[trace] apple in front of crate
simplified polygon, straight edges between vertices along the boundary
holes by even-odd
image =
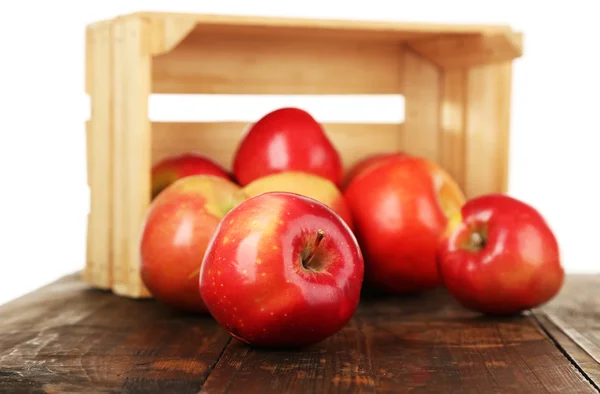
[[[360,160],[352,166],[346,175],[344,185],[342,189],[345,190],[352,181],[357,177],[375,168],[386,161],[387,159],[395,157],[402,157],[407,155],[403,152],[395,152],[391,153],[379,153],[368,156]]]
[[[236,178],[240,185],[244,186],[256,179],[274,173],[291,170],[312,173],[330,180],[337,186],[341,185],[343,170],[340,155],[320,124],[314,119],[312,115],[302,109],[286,107],[278,109],[268,113],[247,129],[240,142],[234,155],[233,170]]]
[[[265,176],[255,180],[243,188],[244,192],[250,197],[269,192],[287,192],[299,194],[316,200],[326,205],[337,213],[348,225],[352,230],[352,219],[343,196],[339,189],[328,179],[313,174],[295,171],[286,171]]]
[[[368,283],[381,290],[391,293],[417,293],[440,286],[441,282],[436,263],[436,252],[439,240],[448,227],[452,225],[450,218],[464,204],[465,198],[460,188],[450,175],[434,162],[418,156],[398,156],[386,159],[376,167],[356,177],[350,184],[344,194],[354,222],[354,230],[365,257],[365,278]]]
[[[564,271],[561,264],[558,244],[554,234],[545,220],[534,207],[510,196],[499,194],[488,194],[469,200],[457,214],[457,225],[454,230],[445,235],[438,249],[438,259],[440,271],[443,281],[449,292],[464,306],[473,310],[490,314],[513,314],[539,306],[554,297],[561,289],[564,278]]]
[[[142,227],[140,243],[141,276],[144,283],[154,298],[175,308],[191,312],[206,313],[206,309],[200,297],[198,286],[199,273],[203,257],[209,241],[222,217],[231,209],[246,199],[240,187],[231,181],[212,175],[194,175],[177,180],[159,194],[150,204]]]
[[[214,175],[228,180],[232,180],[231,175],[221,166],[210,158],[200,154],[191,152],[178,155],[170,156],[160,161],[153,166],[151,174],[152,180],[152,198],[154,198],[163,190],[175,181],[184,177],[195,175]]]
[[[203,261],[199,285],[202,297],[213,318],[234,337],[248,344],[269,347],[302,347],[319,342],[341,330],[349,321],[355,312],[359,302],[364,270],[362,254],[353,233],[341,218],[325,205],[307,197],[287,192],[269,192],[250,198],[233,209],[223,218],[212,239]]]

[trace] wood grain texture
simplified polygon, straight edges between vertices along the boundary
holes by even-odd
[[[400,297],[364,295],[358,312],[348,325],[335,335],[321,343],[302,349],[269,350],[252,348],[232,339],[210,318],[179,313],[152,300],[132,300],[89,288],[73,275],[1,307],[0,312],[0,392],[13,393],[137,392],[154,393],[174,392],[231,393],[304,393],[308,392],[361,393],[457,392],[464,393],[595,393],[595,389],[539,326],[538,321],[527,314],[503,319],[486,318],[459,307],[443,289],[412,297]]]
[[[134,297],[147,297],[149,293],[140,278],[138,240],[146,210],[151,200],[150,172],[151,164],[151,129],[148,117],[148,101],[151,83],[150,75],[151,71],[150,51],[148,39],[150,35],[150,25],[140,18],[117,20],[114,25],[113,66],[114,118],[114,167],[113,212],[114,224],[112,228],[114,252],[113,277],[113,291],[120,295]]]
[[[439,145],[439,163],[453,178],[464,191],[465,184],[465,159],[466,137],[465,130],[466,116],[467,72],[463,69],[458,70],[442,70],[442,79],[443,91],[441,97],[441,123]]]
[[[0,308],[0,393],[56,393],[107,392],[116,393],[139,392],[168,392],[197,393],[230,338],[212,319],[181,314],[154,302],[117,297],[109,293],[89,289],[73,275],[57,282]]]
[[[152,162],[155,163],[169,156],[191,151],[207,155],[227,169],[231,169],[233,161],[233,156],[241,139],[249,124],[244,122],[152,122],[153,137],[152,146]],[[399,150],[398,137],[402,129],[402,124],[353,124],[328,123],[322,124],[328,136],[339,152],[346,170],[362,158],[378,152],[393,152]]]
[[[468,67],[507,62],[522,56],[523,52],[522,43],[522,35],[518,33],[504,33],[476,34],[442,34],[433,38],[416,39],[409,42],[410,48],[440,67],[447,69],[459,69]]]
[[[255,37],[241,34],[217,35],[195,30],[169,53],[153,58],[153,93],[183,93],[252,94],[402,94],[400,81],[401,53],[399,45],[393,42],[378,43],[357,41],[333,42],[324,38],[299,37],[287,40],[276,34]]]
[[[93,286],[106,289],[111,287],[112,281],[112,241],[110,232],[112,225],[112,116],[112,95],[111,86],[112,74],[110,65],[112,56],[112,33],[110,25],[100,25],[86,30],[86,88],[90,97],[91,111],[90,120],[86,123],[87,159],[88,184],[90,188],[90,211],[87,224],[87,257],[83,278]]]
[[[512,85],[511,74],[512,66],[510,63],[482,66],[469,69],[467,74],[466,121],[465,174],[465,192],[468,198],[484,194],[498,192],[506,192],[508,181],[508,146],[510,126],[510,109]]]
[[[406,153],[427,158],[434,161],[438,161],[440,118],[440,97],[442,93],[440,71],[436,66],[421,56],[409,50],[405,50],[403,60],[403,89],[406,103],[405,112],[404,130],[400,138],[401,149]]]
[[[546,305],[536,309],[534,313],[544,327],[557,343],[592,380],[600,392],[600,297],[598,293],[600,288],[600,275],[586,276],[582,275],[568,277],[559,295]]]
[[[213,33],[234,33],[242,35],[254,35],[277,34],[287,36],[305,36],[350,39],[403,41],[410,39],[424,38],[442,34],[471,34],[512,33],[510,26],[504,25],[460,24],[422,23],[387,21],[339,20],[321,18],[317,19],[255,16],[249,15],[228,15],[152,12],[140,12],[132,14],[124,15],[124,17],[141,17],[149,19],[174,20],[184,23],[191,21],[196,24],[198,29]],[[106,23],[99,20],[99,24]]]

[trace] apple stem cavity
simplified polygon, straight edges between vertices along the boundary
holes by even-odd
[[[322,230],[320,228],[317,232],[317,235],[311,251],[307,258],[302,261],[302,264],[305,269],[312,269],[311,264],[310,264],[313,259],[315,256],[319,245],[323,238],[325,234],[326,233]]]
[[[479,250],[485,247],[486,241],[483,235],[478,232],[473,232],[471,235],[471,243],[473,250]]]

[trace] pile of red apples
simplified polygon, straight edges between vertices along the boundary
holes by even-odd
[[[208,156],[192,152],[170,157],[152,167],[152,200],[140,233],[141,277],[155,300],[184,311],[210,315],[235,338],[255,346],[303,346],[320,342],[344,328],[356,311],[363,291],[367,286],[381,293],[398,296],[398,304],[405,302],[402,295],[423,293],[443,286],[464,307],[486,314],[514,314],[541,305],[557,295],[563,283],[564,273],[555,236],[540,213],[524,202],[502,194],[481,195],[467,200],[457,182],[439,165],[424,158],[399,152],[380,154],[364,158],[345,173],[340,155],[321,125],[307,112],[297,108],[281,108],[265,115],[246,129],[233,156],[231,173]]]

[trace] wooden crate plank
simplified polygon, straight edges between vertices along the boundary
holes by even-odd
[[[535,309],[534,313],[542,326],[548,333],[590,379],[600,391],[600,297],[598,293],[600,289],[600,275],[574,275],[568,276],[560,293],[547,304]]]
[[[220,356],[230,337],[211,318],[182,314],[153,301],[124,299],[103,291],[90,290],[73,275],[6,305],[0,308],[0,392],[168,392],[197,393]]]
[[[167,157],[192,150],[209,156],[227,169],[231,168],[234,154],[241,138],[249,124],[244,122],[152,122],[152,162],[155,163]],[[382,152],[394,152],[399,149],[398,134],[403,126],[399,124],[355,124],[325,123],[323,127],[333,143],[339,149],[345,170],[349,168],[359,160],[371,154]]]
[[[236,33],[240,35],[280,35],[290,37],[300,36],[322,38],[326,38],[399,41],[453,34],[463,35],[512,33],[510,26],[503,25],[422,23],[416,22],[345,20],[276,17],[257,16],[247,15],[242,16],[232,15],[199,14],[179,13],[150,12],[134,13],[145,18],[178,21],[182,24],[191,21],[197,24],[197,28],[213,34],[220,33]]]
[[[512,65],[508,63],[497,64],[471,68],[467,72],[466,121],[465,172],[465,192],[468,198],[489,193],[506,192],[508,181],[508,153],[510,121],[511,85],[511,73]]]
[[[440,118],[441,75],[439,69],[430,62],[410,50],[405,50],[403,64],[403,88],[406,105],[403,131],[400,135],[400,145],[402,150],[407,153],[424,157],[434,161],[438,161]]]
[[[198,93],[241,94],[402,94],[400,77],[401,63],[401,50],[396,42],[379,43],[355,41],[333,41],[321,38],[303,38],[284,39],[276,34],[256,37],[239,34],[217,35],[195,30],[171,52],[153,58],[152,76],[154,93]]]
[[[522,33],[497,32],[485,34],[444,34],[431,38],[414,39],[408,43],[409,47],[438,66],[447,69],[456,69],[498,63],[509,62],[523,55],[522,42]]]
[[[112,281],[112,241],[111,237],[112,217],[112,134],[111,82],[112,34],[110,25],[100,25],[86,30],[86,81],[87,89],[90,96],[91,110],[90,120],[86,123],[88,167],[88,184],[90,188],[90,212],[88,216],[87,231],[87,255],[86,264],[83,276],[87,283],[93,286],[106,289],[111,287]]]
[[[443,82],[443,91],[441,99],[441,122],[439,152],[439,163],[456,181],[462,189],[465,185],[465,149],[466,139],[465,130],[467,75],[465,70],[460,69],[458,70],[443,70],[442,74]]]
[[[114,22],[114,77],[113,81],[114,97],[114,186],[113,193],[114,211],[114,225],[112,229],[114,243],[113,290],[117,294],[134,297],[150,296],[140,277],[138,241],[142,223],[150,201],[151,129],[148,117],[148,98],[150,94],[150,77],[151,69],[149,37],[149,23],[141,18],[127,18]]]

